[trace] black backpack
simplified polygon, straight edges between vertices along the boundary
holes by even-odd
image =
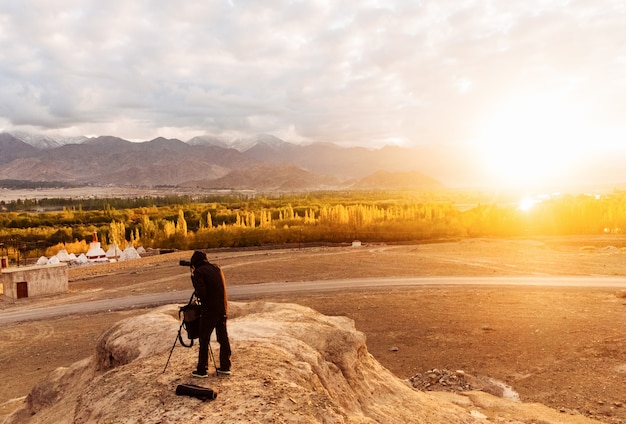
[[[177,337],[174,341],[173,345],[162,373],[165,372],[177,342],[180,342],[183,347],[190,348],[193,346],[193,340],[199,338],[199,324],[201,312],[199,303],[194,291],[187,305],[185,305],[179,308],[179,320],[182,316],[182,321],[179,327]],[[190,340],[189,344],[185,344],[182,335],[182,330],[184,326],[188,339]]]
[[[194,339],[199,338],[199,321],[201,313],[200,306],[197,302],[197,297],[195,300],[193,294],[192,297],[187,305],[185,305],[179,308],[179,318],[183,320],[179,329],[178,338],[181,344],[185,347],[192,347]],[[184,343],[181,329],[184,328],[187,334],[187,338],[190,340],[189,345]]]

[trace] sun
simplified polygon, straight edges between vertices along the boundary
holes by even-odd
[[[576,163],[589,142],[578,113],[566,103],[547,96],[523,96],[500,106],[497,110],[490,113],[484,124],[476,143],[479,160],[484,171],[499,186],[520,187],[546,186],[562,182],[575,170]]]
[[[538,201],[535,199],[529,197],[525,197],[520,200],[518,207],[518,209],[525,212],[530,211],[533,207]]]

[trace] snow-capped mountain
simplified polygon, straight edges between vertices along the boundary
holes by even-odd
[[[72,137],[57,135],[52,135],[52,136],[21,131],[10,131],[9,134],[18,139],[34,147],[41,149],[49,149],[59,147],[68,144],[80,144],[89,138],[85,136],[70,136]]]

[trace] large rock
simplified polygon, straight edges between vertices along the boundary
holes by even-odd
[[[163,329],[169,329],[172,325],[172,317],[161,313],[152,313],[144,315],[137,319],[126,319],[116,324],[102,334],[97,342],[96,347],[95,365],[98,370],[105,370],[130,363],[136,360],[164,351],[172,346],[172,341],[164,337]]]
[[[232,303],[229,325],[233,355],[233,375],[226,377],[211,375],[205,380],[192,379],[190,373],[196,365],[197,346],[187,350],[178,344],[171,350],[178,331],[177,306],[163,307],[145,315],[121,321],[103,334],[99,341],[94,355],[67,368],[59,368],[33,388],[22,408],[9,417],[7,423],[223,423],[258,422],[341,423],[545,423],[595,423],[585,417],[562,414],[541,405],[526,405],[479,392],[460,394],[417,391],[382,367],[367,351],[364,335],[356,330],[352,321],[344,317],[328,317],[299,305],[268,303]],[[204,403],[194,398],[176,396],[175,387],[183,383],[192,383],[210,387],[218,393],[217,399]],[[219,346],[213,341],[213,350],[217,361]],[[168,369],[164,369],[170,350],[172,354]]]

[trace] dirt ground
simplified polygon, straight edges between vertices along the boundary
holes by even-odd
[[[620,289],[593,287],[596,276],[626,276],[626,237],[607,236],[591,238],[549,238],[529,240],[467,240],[415,245],[375,245],[258,250],[224,250],[208,251],[209,258],[222,266],[229,285],[284,281],[302,281],[362,277],[444,276],[535,276],[539,282],[546,276],[590,276],[591,287],[580,288],[533,286],[440,285],[398,289],[361,290],[268,297],[264,300],[299,303],[329,315],[343,315],[354,319],[357,329],[366,333],[369,352],[400,378],[406,379],[432,369],[462,370],[471,375],[492,377],[511,386],[524,402],[538,402],[567,413],[577,412],[608,423],[626,423],[626,329],[626,296]],[[14,324],[0,330],[0,363],[5,364],[0,371],[0,421],[28,392],[32,385],[58,366],[65,366],[92,354],[97,336],[114,322],[146,310],[129,310]],[[177,252],[120,263],[70,269],[70,293],[62,295],[13,301],[0,295],[0,309],[7,310],[191,288],[186,268],[178,266],[178,259],[188,259],[191,252]],[[236,355],[234,351],[233,368],[236,373]]]

